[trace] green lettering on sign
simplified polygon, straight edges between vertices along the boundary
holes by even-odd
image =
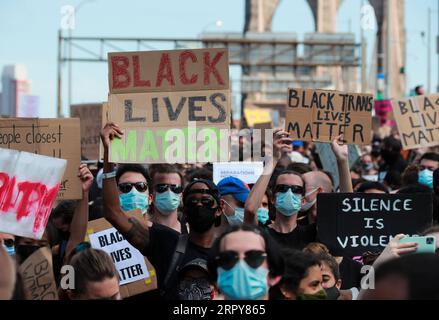
[[[111,150],[112,160],[115,162],[121,161],[125,161],[129,160],[135,162],[137,158],[137,133],[134,129],[128,132],[125,140],[119,139],[115,139],[111,141]]]
[[[139,160],[146,163],[146,159],[149,158],[153,160],[158,160],[159,158],[156,141],[154,134],[152,130],[146,130],[144,134],[144,138],[141,150],[140,151]]]

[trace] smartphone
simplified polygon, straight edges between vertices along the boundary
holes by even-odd
[[[406,236],[399,241],[399,243],[403,243],[414,242],[418,243],[418,245],[417,249],[414,253],[435,253],[436,251],[436,238],[433,236]]]

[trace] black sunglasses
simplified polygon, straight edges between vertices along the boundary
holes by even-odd
[[[134,186],[138,192],[145,192],[148,188],[148,186],[146,182],[137,182],[135,183],[122,183],[118,184],[118,189],[119,187],[120,192],[125,193],[129,193],[132,189]]]
[[[218,253],[220,254],[216,257],[217,265],[225,270],[229,270],[233,268],[239,260],[239,256],[238,252],[234,251],[225,251]],[[256,250],[250,250],[245,252],[244,260],[250,267],[255,269],[262,265],[262,264],[267,257],[267,255],[264,251]]]
[[[180,194],[183,190],[182,186],[181,185],[169,184],[158,184],[154,186],[154,190],[159,193],[161,193],[165,192],[169,189],[173,192],[177,194]]]
[[[185,203],[185,206],[197,206],[200,202],[204,207],[208,208],[212,208],[216,202],[213,198],[207,197],[197,198],[193,197],[188,199],[187,199]]]
[[[291,189],[292,193],[299,194],[303,194],[304,192],[304,188],[303,186],[295,185],[290,185],[280,184],[275,186],[275,193],[279,192],[284,193],[284,192],[288,192],[289,189]]]

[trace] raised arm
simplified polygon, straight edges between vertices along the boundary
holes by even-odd
[[[260,206],[275,167],[283,152],[291,152],[292,146],[291,147],[292,140],[289,136],[288,132],[279,129],[274,131],[273,136],[273,144],[266,143],[265,148],[265,159],[264,170],[261,176],[260,176],[251,190],[246,202],[244,210],[244,223],[257,225],[258,223],[257,211]]]
[[[348,157],[348,145],[343,143],[342,139],[342,135],[338,136],[332,141],[331,146],[336,158],[337,162],[339,177],[340,192],[349,193],[353,192],[352,182],[351,178]]]
[[[66,249],[64,257],[64,263],[67,264],[71,254],[75,247],[84,240],[86,233],[88,221],[89,213],[88,209],[89,195],[89,191],[93,181],[93,176],[88,168],[86,164],[80,164],[78,171],[78,177],[80,178],[82,185],[82,200],[80,200],[75,210],[70,227],[70,236],[66,246]]]
[[[118,191],[115,177],[103,179],[103,205],[105,218],[137,249],[142,252],[146,250],[149,244],[149,230],[147,226],[141,223],[135,218],[129,218],[123,211],[120,206]],[[106,124],[101,133],[101,139],[103,143],[104,151],[104,162],[103,173],[109,173],[114,171],[114,165],[108,161],[109,159],[109,149],[110,141],[114,138],[122,138],[123,133],[117,124],[111,122]]]

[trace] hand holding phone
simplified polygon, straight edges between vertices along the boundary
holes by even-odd
[[[399,240],[399,243],[417,243],[417,247],[415,251],[408,253],[435,253],[436,251],[436,238],[433,236],[406,236]]]

